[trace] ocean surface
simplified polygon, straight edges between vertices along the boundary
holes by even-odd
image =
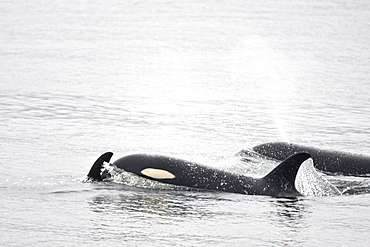
[[[162,187],[141,182],[133,183],[114,181],[99,183],[82,183],[83,179],[96,159],[107,150],[114,153],[112,161],[129,154],[142,153],[167,155],[226,170],[262,177],[276,165],[260,162],[252,168],[237,153],[264,142],[283,141],[329,149],[370,155],[370,4],[369,0],[349,1],[340,0],[224,1],[120,1],[116,0],[16,1],[2,0],[0,4],[0,148],[2,155],[0,162],[0,234],[2,246],[311,246],[370,246],[370,178],[321,175],[343,190],[356,192],[335,196],[316,197],[312,196],[289,199]]]

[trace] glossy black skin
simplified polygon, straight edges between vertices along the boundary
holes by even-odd
[[[90,179],[96,181],[102,181],[103,179],[101,175],[102,170],[104,162],[110,163],[109,162],[110,160],[113,155],[113,153],[111,152],[107,152],[103,154],[102,154],[94,163],[89,172],[87,176]]]
[[[113,165],[128,172],[130,172],[142,177],[165,183],[195,188],[253,195],[266,195],[276,197],[284,197],[288,198],[302,196],[296,189],[294,184],[297,172],[301,164],[311,156],[305,153],[300,153],[292,156],[285,160],[265,177],[259,179],[232,173],[201,165],[183,160],[164,156],[138,154],[126,156],[115,161]],[[172,179],[156,179],[142,174],[141,171],[147,168],[151,168],[164,170],[173,174],[176,177]]]
[[[283,142],[273,142],[271,143],[266,143],[256,146],[252,148],[253,151],[265,156],[275,159],[279,160],[283,160],[291,155],[296,153],[305,152],[309,153],[312,157],[316,168],[321,171],[333,174],[341,175],[354,176],[370,176],[370,156],[343,152],[326,150],[312,147]]]

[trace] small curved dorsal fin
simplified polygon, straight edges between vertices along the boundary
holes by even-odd
[[[274,191],[275,195],[284,197],[288,196],[301,195],[297,190],[295,186],[295,180],[299,169],[302,163],[311,157],[311,155],[307,153],[298,153],[293,155],[292,155],[280,163],[277,167],[264,177],[262,178],[269,186],[268,190]]]
[[[103,165],[104,162],[109,162],[113,154],[112,152],[107,152],[103,154],[102,154],[95,162],[91,168],[87,176],[92,179],[94,179],[98,181],[102,181],[101,173],[101,169]]]

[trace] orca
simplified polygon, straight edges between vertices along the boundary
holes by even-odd
[[[157,155],[137,154],[129,155],[121,158],[113,162],[112,165],[119,170],[135,174],[141,177],[149,179],[163,183],[200,189],[229,192],[252,195],[265,195],[275,197],[295,198],[303,195],[295,188],[295,182],[297,173],[302,163],[311,158],[310,154],[306,153],[298,153],[289,157],[283,161],[267,175],[261,178],[254,178],[242,175],[224,171],[184,160],[171,157]],[[104,171],[103,166],[104,162],[108,162],[113,154],[108,152],[99,157],[92,167],[88,174],[88,178],[98,181],[103,181],[107,174]]]
[[[95,181],[101,181],[105,178],[105,174],[106,173],[102,174],[102,170],[104,162],[109,163],[110,160],[113,155],[113,153],[111,152],[107,152],[103,154],[94,162],[94,163],[89,172],[87,176],[88,178],[89,179]]]
[[[361,176],[366,177],[370,176],[370,156],[366,155],[356,154],[344,152],[327,150],[285,142],[273,142],[269,143],[266,143],[252,147],[252,150],[257,153],[264,156],[278,160],[283,160],[296,153],[305,152],[309,153],[312,157],[315,163],[315,167],[319,170],[330,174],[352,176]]]

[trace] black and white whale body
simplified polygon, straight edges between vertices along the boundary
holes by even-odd
[[[305,152],[309,153],[312,157],[315,163],[315,167],[319,170],[333,174],[355,176],[370,176],[370,156],[366,155],[355,154],[343,152],[326,150],[312,147],[283,142],[272,142],[270,143],[266,143],[253,147],[252,150],[257,153],[271,158],[279,160],[283,160],[292,155],[296,153]]]
[[[224,171],[183,160],[164,156],[136,154],[123,157],[113,162],[113,166],[136,175],[149,179],[164,183],[202,189],[254,195],[266,195],[276,197],[296,197],[301,195],[297,190],[295,186],[295,181],[297,173],[302,163],[312,157],[306,153],[298,153],[289,157],[282,162],[273,170],[263,178],[254,178]],[[104,174],[101,173],[103,162],[109,162],[113,153],[105,153],[95,162],[88,175],[89,178],[99,181],[104,180]]]

